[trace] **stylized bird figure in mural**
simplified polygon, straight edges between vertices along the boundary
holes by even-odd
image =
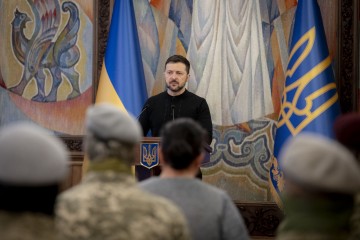
[[[27,22],[31,21],[27,14],[20,12],[17,8],[15,11],[15,16],[12,22],[12,43],[13,51],[17,59],[24,67],[21,79],[16,86],[9,88],[9,90],[19,95],[23,95],[26,85],[34,78],[36,82],[38,93],[31,99],[35,101],[50,102],[57,100],[57,91],[59,86],[63,80],[64,75],[72,87],[72,90],[66,99],[71,99],[80,95],[79,82],[79,75],[75,68],[75,64],[79,61],[80,55],[80,51],[76,44],[80,23],[78,6],[74,3],[69,1],[62,4],[62,10],[69,13],[69,18],[66,25],[58,35],[61,16],[59,0],[27,0],[30,6],[34,15],[34,30],[29,40],[24,33]],[[47,80],[51,87],[49,93],[45,95],[45,84]],[[46,75],[45,69],[49,71],[51,78]]]

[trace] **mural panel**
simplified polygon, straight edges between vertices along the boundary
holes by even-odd
[[[163,74],[165,61],[171,55],[176,53],[187,56],[191,63],[190,79],[187,88],[191,91],[205,98],[209,104],[214,127],[212,144],[213,152],[209,163],[202,167],[203,180],[226,190],[236,201],[272,201],[268,183],[268,177],[273,149],[273,142],[280,105],[288,56],[287,47],[297,0],[244,0],[214,1],[178,0],[142,0],[134,2],[149,97],[165,90]]]
[[[50,130],[59,135],[82,135],[84,131],[83,123],[86,107],[93,102],[93,75],[94,27],[94,1],[79,0],[75,1],[49,0],[45,1],[35,0],[18,0],[10,1],[0,0],[0,5],[2,12],[0,19],[0,53],[2,57],[0,63],[1,80],[0,85],[0,126],[16,121],[28,121],[33,122]]]

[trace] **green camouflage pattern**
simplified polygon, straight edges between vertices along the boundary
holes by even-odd
[[[298,240],[302,239],[321,240],[348,240],[350,231],[349,225],[351,214],[353,209],[351,197],[340,198],[340,196],[337,198],[332,198],[320,195],[309,195],[307,196],[304,195],[300,196],[284,197],[284,208],[285,216],[277,229],[276,240]]]
[[[188,229],[185,218],[178,208],[172,203],[165,199],[142,191],[138,186],[133,176],[123,173],[118,173],[111,171],[106,171],[102,172],[89,172],[80,184],[62,193],[58,198],[56,209],[56,225],[61,235],[61,239],[72,239],[80,240],[85,239],[112,240],[129,239],[144,240],[156,239],[163,240],[181,240],[190,239]]]
[[[41,214],[31,213],[13,213],[2,211],[0,211],[0,239],[3,240],[52,240],[56,239],[56,233],[55,228],[54,219],[49,216]]]

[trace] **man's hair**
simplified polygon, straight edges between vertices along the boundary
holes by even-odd
[[[170,56],[167,60],[165,64],[165,68],[168,63],[180,63],[178,62],[182,63],[186,66],[186,70],[187,74],[189,74],[190,68],[190,62],[184,57],[180,55],[172,55],[174,56]]]
[[[178,170],[185,169],[190,166],[193,161],[201,154],[205,141],[206,132],[198,123],[193,120],[189,118],[180,118],[166,124],[161,131],[161,148],[164,155],[164,160],[173,168]]]

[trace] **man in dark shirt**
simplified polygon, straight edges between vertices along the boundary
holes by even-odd
[[[207,132],[207,143],[210,144],[212,140],[212,124],[211,117],[208,105],[205,99],[194,94],[186,90],[185,86],[189,78],[190,62],[185,57],[178,55],[173,55],[166,60],[165,67],[165,71],[166,91],[149,98],[145,104],[139,117],[139,121],[142,127],[145,137],[150,129],[152,136],[157,137],[160,133],[160,129],[168,122],[178,118],[191,118],[198,122]]]

